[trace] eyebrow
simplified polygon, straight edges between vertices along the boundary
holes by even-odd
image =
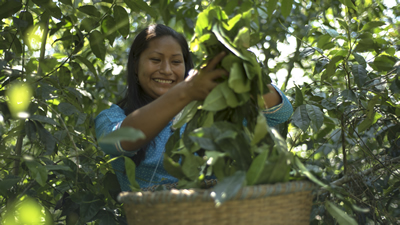
[[[183,56],[183,54],[181,53],[176,53],[178,54],[174,54],[171,56]],[[164,54],[156,51],[154,51],[150,53],[156,53],[161,55],[165,55]]]

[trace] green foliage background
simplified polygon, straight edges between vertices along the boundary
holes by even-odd
[[[189,42],[193,37],[198,14],[207,8],[211,1],[142,0],[104,1],[0,0],[0,224],[23,224],[30,218],[45,218],[44,224],[124,224],[124,216],[117,198],[119,186],[108,159],[98,148],[95,137],[93,120],[97,114],[123,95],[128,48],[135,34],[150,23],[164,23],[185,34]],[[273,79],[280,70],[285,69],[288,73],[281,88],[291,100],[295,110],[292,119],[279,127],[291,151],[302,158],[306,167],[332,188],[330,193],[321,188],[316,194],[310,224],[346,224],[350,223],[395,224],[400,221],[400,135],[399,24],[400,8],[398,0],[394,7],[388,9],[381,1],[361,0],[320,0],[314,1],[272,0],[264,1],[216,0],[211,2],[222,7],[229,17],[249,11],[257,18],[250,25],[255,43],[251,48],[258,53],[263,73]],[[288,89],[293,73],[302,70],[310,82]],[[296,38],[294,52],[282,59],[281,44],[287,44],[291,36]],[[349,222],[340,209],[353,218]]]

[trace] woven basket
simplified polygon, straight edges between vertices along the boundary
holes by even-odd
[[[179,190],[175,189],[162,191],[151,192],[147,191],[143,192],[123,192],[118,197],[120,202],[124,204],[124,208],[129,225],[167,225],[171,224],[178,225],[184,224],[197,225],[208,225],[212,224],[225,225],[239,224],[250,225],[269,224],[273,225],[304,224],[309,224],[310,215],[312,203],[312,197],[311,192],[315,187],[312,183],[305,181],[294,181],[296,182],[281,183],[270,185],[260,185],[244,187],[239,192],[234,198],[224,203],[220,207],[215,207],[214,200],[209,196],[213,189],[199,190]]]

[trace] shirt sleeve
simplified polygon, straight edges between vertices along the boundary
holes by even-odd
[[[274,107],[263,110],[263,112],[267,120],[268,125],[271,127],[275,126],[288,120],[291,116],[293,112],[293,108],[290,102],[281,90],[275,86],[276,85],[271,84],[277,91],[280,95],[282,99],[282,102]]]
[[[96,138],[98,139],[120,128],[121,123],[126,117],[124,111],[120,107],[116,105],[112,105],[109,109],[103,110],[95,119],[95,126]],[[106,153],[106,154],[110,154],[116,156],[123,155],[131,157],[136,154],[136,151],[127,151],[123,150],[119,142],[114,144],[109,144],[99,143],[100,149]]]

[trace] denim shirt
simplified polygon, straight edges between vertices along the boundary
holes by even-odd
[[[178,179],[170,175],[163,167],[163,154],[165,149],[165,145],[170,137],[173,133],[172,124],[171,120],[166,127],[154,138],[155,145],[150,145],[146,152],[146,156],[145,158],[136,169],[136,179],[142,189],[144,188],[156,185],[166,184],[178,182]],[[110,108],[102,111],[95,119],[95,127],[97,139],[113,131],[118,130],[122,122],[126,117],[123,109],[113,103]],[[293,109],[291,104],[285,95],[275,86],[282,99],[281,103],[271,108],[269,108],[263,111],[269,126],[272,127],[280,123],[287,121],[293,113]],[[130,191],[130,183],[125,172],[125,164],[123,158],[119,158],[111,162],[111,163],[120,184],[122,191]],[[110,144],[99,144],[100,148],[107,154],[109,154],[111,158],[120,156],[122,155],[130,157],[135,155],[137,151],[126,151],[121,147],[120,142],[114,145]],[[186,125],[181,127],[180,133],[182,134],[186,126]]]

